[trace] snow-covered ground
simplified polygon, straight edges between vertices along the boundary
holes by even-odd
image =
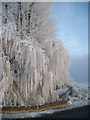
[[[45,114],[51,114],[58,111],[63,111],[73,109],[79,107],[81,107],[85,106],[89,104],[88,101],[88,89],[86,88],[89,86],[85,87],[84,87],[81,85],[76,86],[78,85],[74,86],[72,90],[72,94],[70,95],[69,96],[68,106],[62,108],[56,109],[52,109],[39,112],[33,112],[27,113],[13,114],[7,114],[9,115],[3,114],[4,115],[0,114],[0,118],[10,118],[8,119],[17,118],[32,118],[41,116]]]
[[[19,114],[7,114],[9,115],[4,114],[2,115],[1,113],[0,117],[3,118],[10,118],[8,119],[17,118],[32,118],[41,116],[45,114],[51,114],[58,111],[63,111],[73,109],[77,107],[80,107],[88,105],[88,101],[86,100],[82,101],[74,102],[74,103],[69,105],[66,107],[61,108],[57,109],[47,110],[39,112],[23,113]]]

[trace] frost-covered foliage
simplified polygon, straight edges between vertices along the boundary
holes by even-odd
[[[5,18],[2,25],[3,25],[1,30],[0,31],[0,96],[0,103],[4,106],[19,106],[26,105],[24,106],[35,105],[41,105],[50,102],[52,102],[60,100],[59,95],[58,97],[57,91],[59,88],[59,91],[67,87],[69,78],[68,67],[69,69],[69,58],[67,52],[61,43],[58,43],[55,38],[53,30],[55,30],[48,26],[52,24],[48,24],[50,18],[46,18],[50,15],[48,14],[43,13],[48,11],[46,11],[48,7],[43,3],[23,3],[19,2],[21,3],[3,3],[3,10],[4,8],[3,14]],[[11,23],[12,19],[11,21],[9,18],[13,18],[13,22]],[[23,12],[26,13],[26,19],[25,17],[23,13]],[[15,28],[16,25],[16,30]]]
[[[43,50],[33,37],[29,36],[24,39],[23,40],[11,34],[12,33],[8,30],[10,29],[3,28],[2,31],[2,49],[0,53],[0,69],[1,67],[0,74],[0,88],[4,94],[3,99],[3,104],[7,106],[26,105],[37,105],[55,101],[59,99],[56,96],[55,91],[58,89],[64,88],[67,86],[69,77],[68,68],[68,57],[65,50],[61,45],[54,41],[50,40],[49,43],[42,43],[47,45],[44,45],[44,49]]]
[[[34,39],[35,37],[37,41],[40,42],[44,41],[46,39],[50,38],[55,39],[55,23],[53,19],[52,21],[50,14],[51,14],[51,10],[50,3],[48,2],[10,2],[6,3],[8,2],[3,2],[2,8],[3,24],[11,23],[12,21],[15,31],[15,32],[20,33],[18,34],[22,36],[20,37],[24,37],[24,35],[29,34],[29,35],[33,35]]]

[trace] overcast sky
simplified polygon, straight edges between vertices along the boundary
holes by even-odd
[[[88,82],[88,61],[87,63],[88,57],[87,58],[88,52],[88,3],[86,2],[80,2],[76,3],[72,2],[57,2],[52,4],[52,9],[53,17],[55,17],[57,24],[57,35],[56,33],[57,38],[63,42],[65,48],[66,47],[68,50],[69,54],[71,58],[71,67],[70,72],[71,70],[71,75],[77,82],[81,83],[81,82],[85,83]]]

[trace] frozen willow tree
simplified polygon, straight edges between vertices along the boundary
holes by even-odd
[[[2,43],[0,46],[3,48],[0,52],[0,69],[1,67],[0,76],[0,89],[2,89],[2,101],[0,104],[3,104],[3,106],[19,106],[23,105],[27,106],[32,105],[39,105],[44,104],[49,102],[53,102],[61,100],[58,95],[57,92],[59,89],[59,93],[63,89],[67,87],[68,83],[69,75],[68,71],[69,65],[69,58],[67,52],[61,43],[57,42],[55,38],[55,33],[54,24],[50,17],[51,10],[50,7],[50,3],[41,3],[29,2],[31,3],[23,2],[9,2],[11,3],[4,2],[6,3],[2,3],[2,15],[3,21],[2,28],[0,34]]]

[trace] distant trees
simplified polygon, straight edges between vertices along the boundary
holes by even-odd
[[[5,2],[2,4],[3,8],[2,12],[3,18],[3,22],[4,24],[11,23],[13,20],[13,24],[14,22],[16,32],[19,32],[21,36],[26,35],[31,35],[36,38],[39,42],[51,37],[54,38],[55,36],[55,30],[54,21],[50,18],[51,10],[50,3],[46,2]]]

